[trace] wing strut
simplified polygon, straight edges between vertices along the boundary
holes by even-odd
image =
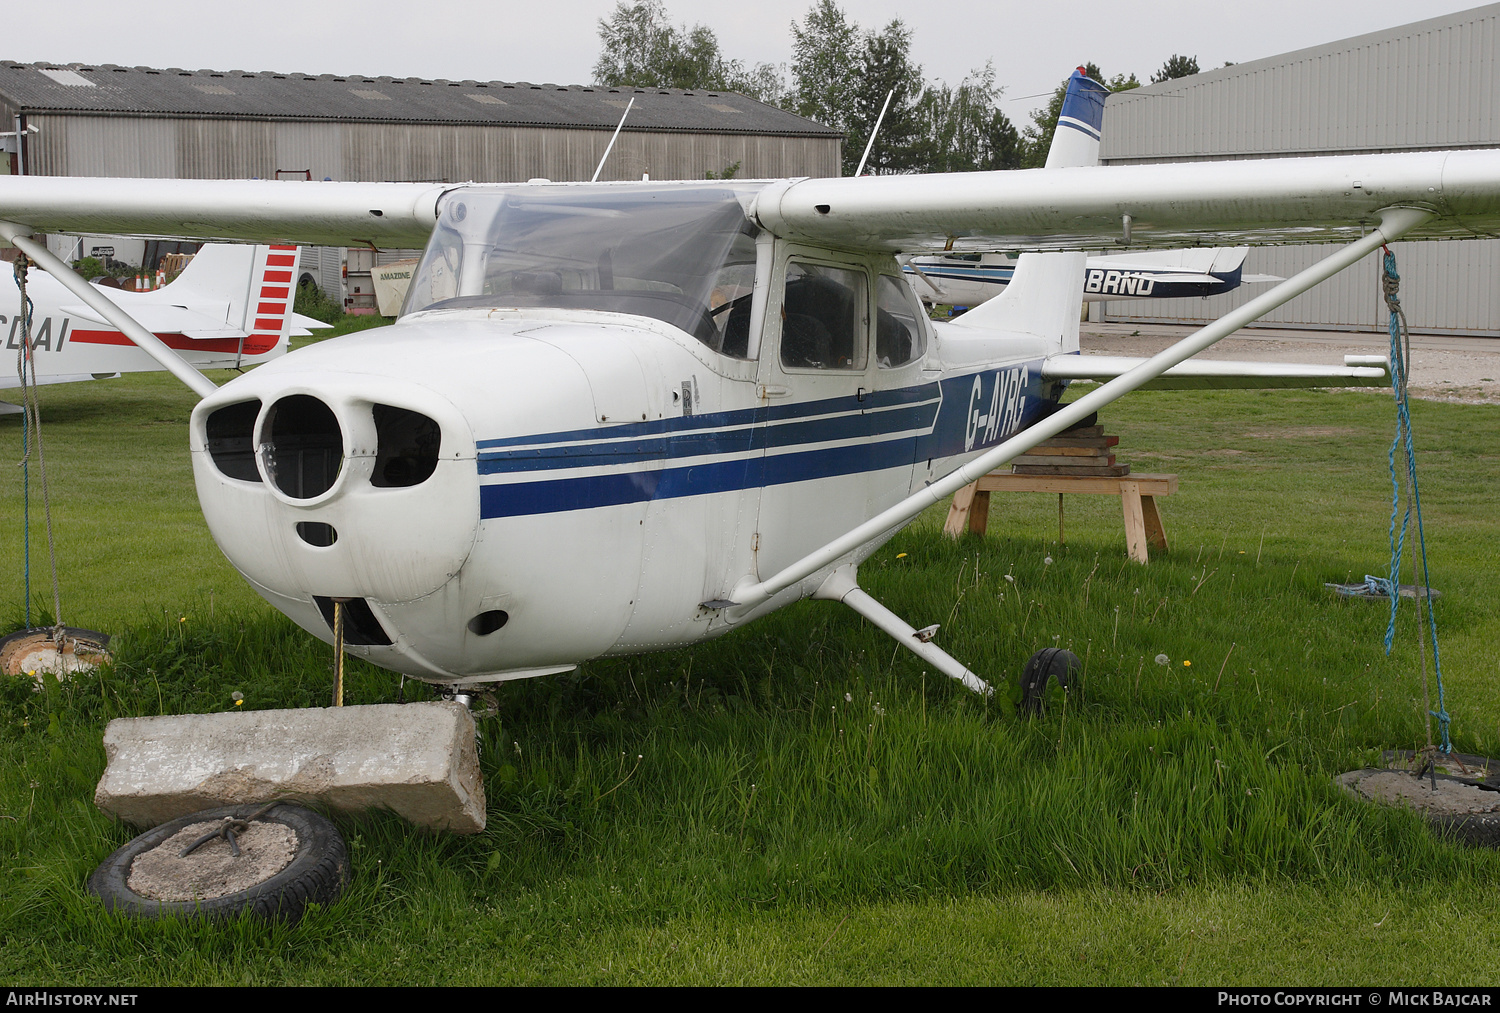
[[[0,219],[0,237],[18,248],[87,305],[128,337],[137,345],[201,397],[205,397],[218,389],[213,382],[179,356],[155,335],[138,323],[121,308],[71,270],[68,265],[31,237],[28,228]]]
[[[823,583],[813,597],[826,600],[839,601],[853,609],[895,640],[941,672],[959,681],[971,691],[987,696],[993,694],[993,687],[933,643],[929,631],[917,631],[856,585],[853,567],[845,566],[834,571]]]
[[[1047,439],[1251,322],[1329,278],[1431,218],[1433,212],[1409,207],[1391,207],[1380,213],[1380,227],[1175,344],[893,506],[765,580],[754,583],[747,578],[728,596],[734,606],[748,611],[829,566],[874,539],[911,521],[921,512]],[[704,606],[730,607],[716,602]]]

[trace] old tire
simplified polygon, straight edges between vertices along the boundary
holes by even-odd
[[[1044,700],[1049,680],[1055,679],[1058,685],[1066,691],[1073,673],[1083,667],[1079,658],[1073,652],[1059,648],[1047,648],[1036,652],[1027,662],[1020,679],[1021,696],[1019,708],[1021,714],[1031,716],[1040,715],[1044,708]]]
[[[309,903],[330,904],[339,897],[348,878],[347,846],[337,828],[325,817],[306,808],[288,804],[278,805],[260,817],[258,822],[281,823],[295,833],[295,850],[289,864],[262,881],[240,891],[205,900],[163,901],[136,892],[129,885],[132,864],[140,857],[192,824],[221,820],[226,817],[247,817],[263,807],[257,803],[202,811],[164,823],[140,835],[110,855],[92,874],[86,887],[109,909],[134,917],[234,918],[245,912],[264,919],[294,923],[302,917]]]

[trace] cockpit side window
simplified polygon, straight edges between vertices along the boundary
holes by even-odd
[[[909,284],[904,279],[882,274],[877,284],[876,356],[879,368],[893,368],[902,366],[921,358],[925,351],[925,330],[920,319],[921,311]]]
[[[713,323],[713,330],[700,338],[706,345],[723,354],[737,358],[749,357],[750,326],[756,269],[757,249],[754,238],[746,232],[738,234],[714,277],[709,296],[709,316]]]
[[[784,368],[862,370],[866,367],[868,352],[868,317],[865,275],[863,271],[794,261],[787,267],[782,308],[781,361]]]

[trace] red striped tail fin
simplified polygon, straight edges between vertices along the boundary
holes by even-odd
[[[242,328],[248,333],[243,346],[244,355],[263,355],[287,340],[290,332],[299,258],[299,248],[291,245],[256,246],[250,287],[245,304]]]

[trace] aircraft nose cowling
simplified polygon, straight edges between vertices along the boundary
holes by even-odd
[[[425,386],[391,376],[307,374],[258,370],[205,400],[195,412],[192,430],[196,485],[203,511],[216,542],[240,572],[264,591],[296,600],[351,596],[389,602],[409,601],[437,591],[460,571],[473,546],[479,520],[474,438],[461,413],[444,397]]]

